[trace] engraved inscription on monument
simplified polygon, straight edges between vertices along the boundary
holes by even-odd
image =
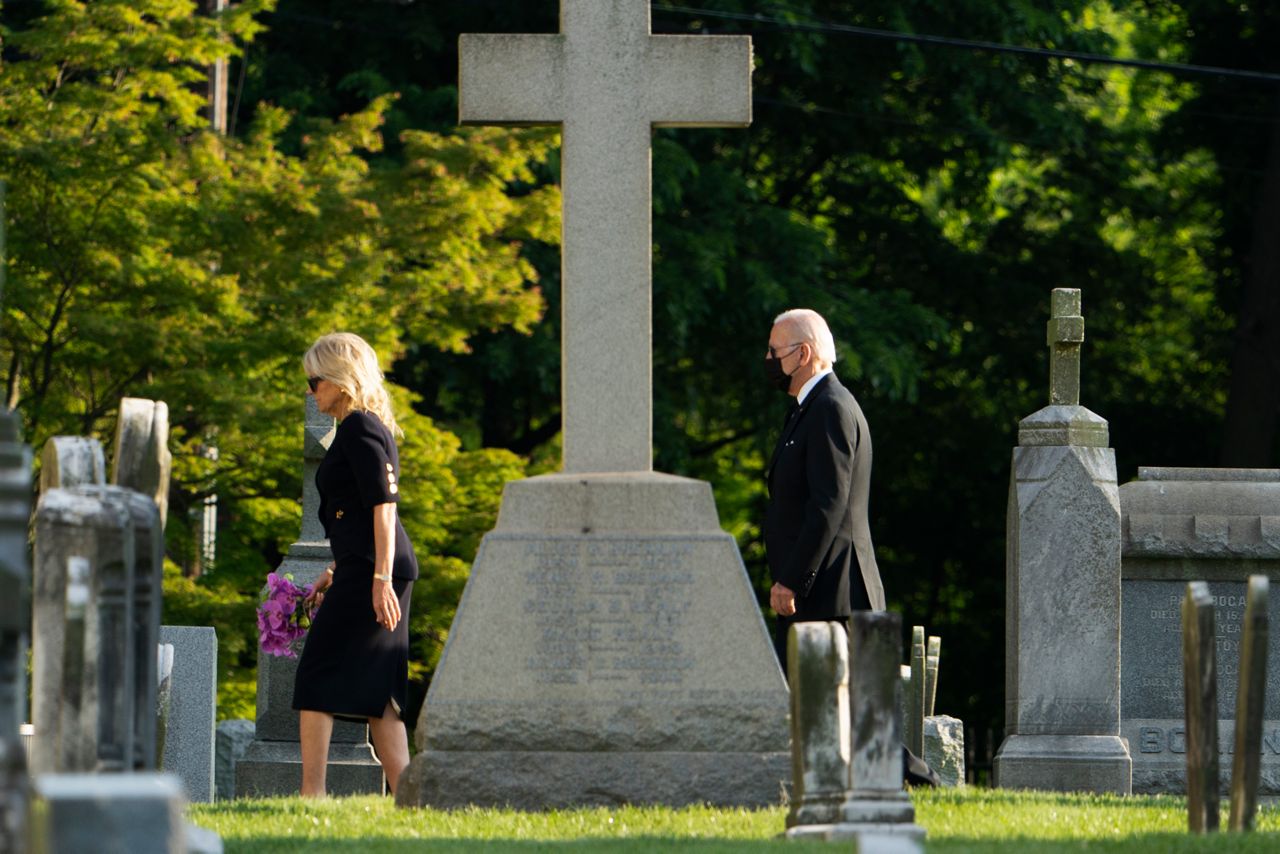
[[[590,684],[616,689],[619,700],[637,690],[680,689],[695,662],[681,636],[690,610],[688,587],[696,581],[688,562],[694,546],[686,541],[620,540],[583,541],[550,540],[527,543],[524,579],[530,592],[524,608],[533,621],[535,642],[524,663],[535,682],[568,685]]]
[[[1129,740],[1134,766],[1134,791],[1182,791],[1186,757],[1182,672],[1180,607],[1186,584],[1180,581],[1126,579],[1123,584],[1122,637],[1122,735]],[[1233,732],[1246,587],[1244,582],[1210,582],[1210,592],[1214,598],[1218,689],[1219,747],[1225,757],[1233,751]],[[1264,791],[1280,779],[1280,670],[1272,668],[1268,671],[1262,756]],[[1280,619],[1280,602],[1270,602],[1271,620]],[[1276,661],[1278,637],[1273,637],[1269,655]],[[1230,769],[1230,761],[1221,764],[1223,769]]]

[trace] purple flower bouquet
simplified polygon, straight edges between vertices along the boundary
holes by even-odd
[[[304,599],[312,593],[312,584],[301,588],[293,582],[292,574],[280,574],[273,572],[268,575],[257,614],[261,650],[273,656],[296,657],[300,642],[310,627],[312,614],[304,605]]]

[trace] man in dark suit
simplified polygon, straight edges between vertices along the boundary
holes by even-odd
[[[764,529],[767,558],[773,583],[769,604],[778,615],[775,646],[785,671],[787,634],[792,623],[803,621],[846,621],[854,609],[885,610],[885,600],[868,525],[868,498],[873,448],[867,423],[855,398],[831,372],[836,356],[833,338],[824,318],[808,309],[794,309],[777,317],[769,338],[766,371],[778,388],[796,398],[768,467],[769,500]]]

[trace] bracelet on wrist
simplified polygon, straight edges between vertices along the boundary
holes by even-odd
[[[392,580],[392,576],[390,573],[386,574],[376,574],[376,572],[373,576],[373,580],[390,583]]]
[[[329,566],[325,568],[324,572],[331,576],[334,574],[334,566]]]

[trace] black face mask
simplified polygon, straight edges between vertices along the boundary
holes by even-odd
[[[766,378],[775,388],[784,393],[790,393],[791,377],[782,367],[782,359],[773,357],[766,357],[764,361]]]

